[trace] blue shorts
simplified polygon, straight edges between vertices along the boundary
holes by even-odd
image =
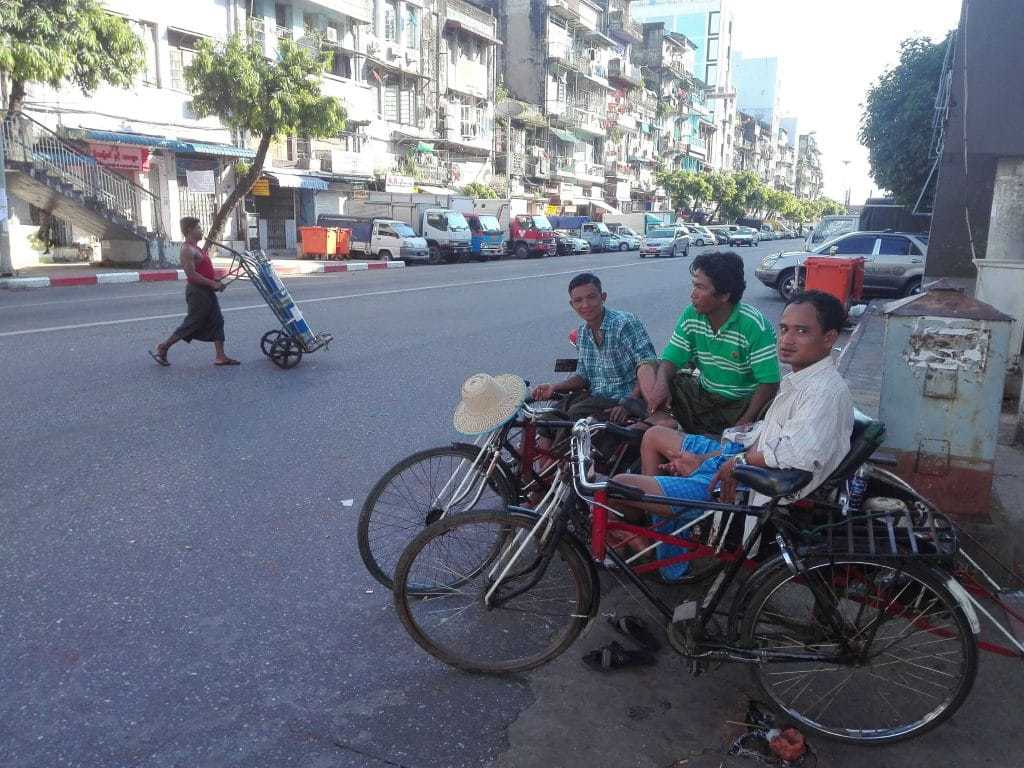
[[[705,454],[721,450],[721,454],[705,460],[693,474],[685,477],[673,476],[659,476],[655,478],[665,496],[701,501],[710,499],[709,484],[722,464],[732,456],[745,450],[741,444],[729,441],[723,445],[720,441],[697,435],[686,435],[681,444],[681,450],[692,453]],[[675,506],[671,508],[674,517],[664,519],[654,525],[654,530],[670,534],[681,524],[700,515],[699,508]],[[666,566],[659,569],[662,578],[669,582],[678,580],[689,571],[689,561]],[[687,552],[685,548],[659,543],[656,550],[657,559],[664,559]]]

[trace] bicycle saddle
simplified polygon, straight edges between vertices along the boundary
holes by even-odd
[[[803,470],[793,469],[771,469],[746,465],[739,465],[733,471],[733,477],[740,483],[763,495],[776,499],[794,494],[809,484],[813,477],[811,473]]]

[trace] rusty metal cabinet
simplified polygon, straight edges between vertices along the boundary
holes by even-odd
[[[942,288],[889,304],[884,311],[885,323],[882,381],[879,415],[888,428],[884,448],[897,459],[897,473],[950,514],[962,516],[984,516],[990,512],[992,474],[1008,355],[1012,319],[996,309],[958,291]]]

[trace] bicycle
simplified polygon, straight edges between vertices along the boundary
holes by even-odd
[[[416,452],[399,461],[382,476],[370,491],[361,511],[357,527],[357,540],[361,557],[369,573],[389,590],[393,587],[394,566],[408,542],[425,527],[451,514],[477,508],[486,509],[528,503],[531,498],[539,498],[553,478],[557,463],[565,457],[569,446],[568,432],[574,425],[557,407],[526,401],[511,421],[471,443],[456,442]],[[635,450],[643,435],[638,431],[628,431],[605,462],[609,473],[623,471],[633,463]],[[540,429],[561,431],[565,434],[546,450],[537,444]]]
[[[858,417],[849,455],[810,499],[790,505],[783,501],[811,482],[809,472],[739,466],[734,473],[742,485],[771,499],[762,506],[650,496],[618,483],[592,481],[591,435],[619,427],[580,420],[572,430],[569,460],[561,463],[541,505],[452,515],[429,526],[411,542],[396,565],[394,595],[399,617],[415,641],[431,655],[461,670],[486,673],[518,672],[534,668],[563,653],[597,615],[601,596],[598,565],[608,560],[664,619],[671,647],[690,661],[691,673],[700,674],[716,661],[748,663],[758,685],[773,706],[811,731],[846,742],[880,744],[918,736],[953,715],[969,693],[977,671],[976,614],[949,573],[958,555],[956,527],[930,505],[910,505],[899,498],[869,494],[859,512],[851,502],[849,479],[879,445],[885,428]],[[672,563],[712,558],[724,564],[702,598],[671,607],[649,589],[640,574]],[[668,535],[621,521],[615,500],[694,509],[696,514]],[[686,549],[683,554],[632,566],[607,543],[607,532],[617,530]],[[743,534],[711,542],[688,532],[716,518],[735,533],[743,520]],[[867,482],[898,492],[881,469]]]

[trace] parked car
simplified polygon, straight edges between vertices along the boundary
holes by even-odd
[[[567,230],[555,230],[558,255],[574,254],[581,253],[590,253],[591,249],[590,244],[585,240],[576,236]]]
[[[762,241],[769,241],[779,239],[779,235],[772,225],[766,223],[761,225],[759,232],[759,236]]]
[[[706,227],[701,225],[688,224],[687,226],[690,231],[692,245],[702,246],[709,245],[715,245],[718,241],[716,235]]]
[[[756,230],[750,227],[736,226],[729,234],[729,244],[734,246],[745,245],[752,247],[757,246],[760,241],[760,233]]]
[[[828,241],[808,251],[782,252],[766,256],[755,271],[755,277],[767,286],[776,289],[786,301],[803,287],[802,267],[807,256],[832,256],[849,257],[861,256],[865,259],[864,292],[865,296],[908,296],[921,291],[927,248],[927,238],[911,233],[877,232],[852,232]]]
[[[833,240],[844,234],[858,231],[860,227],[860,215],[829,215],[822,217],[815,227],[808,233],[804,248],[809,250],[827,241]]]
[[[638,236],[626,234],[622,231],[613,234],[612,239],[609,241],[608,250],[613,251],[623,251],[638,250],[640,247],[641,240]]]
[[[718,245],[729,245],[730,233],[727,225],[715,225],[706,227],[714,236]]]
[[[663,256],[685,256],[689,255],[690,236],[684,227],[670,226],[654,228],[649,232],[641,246],[639,255],[642,259],[648,256],[658,257]]]

